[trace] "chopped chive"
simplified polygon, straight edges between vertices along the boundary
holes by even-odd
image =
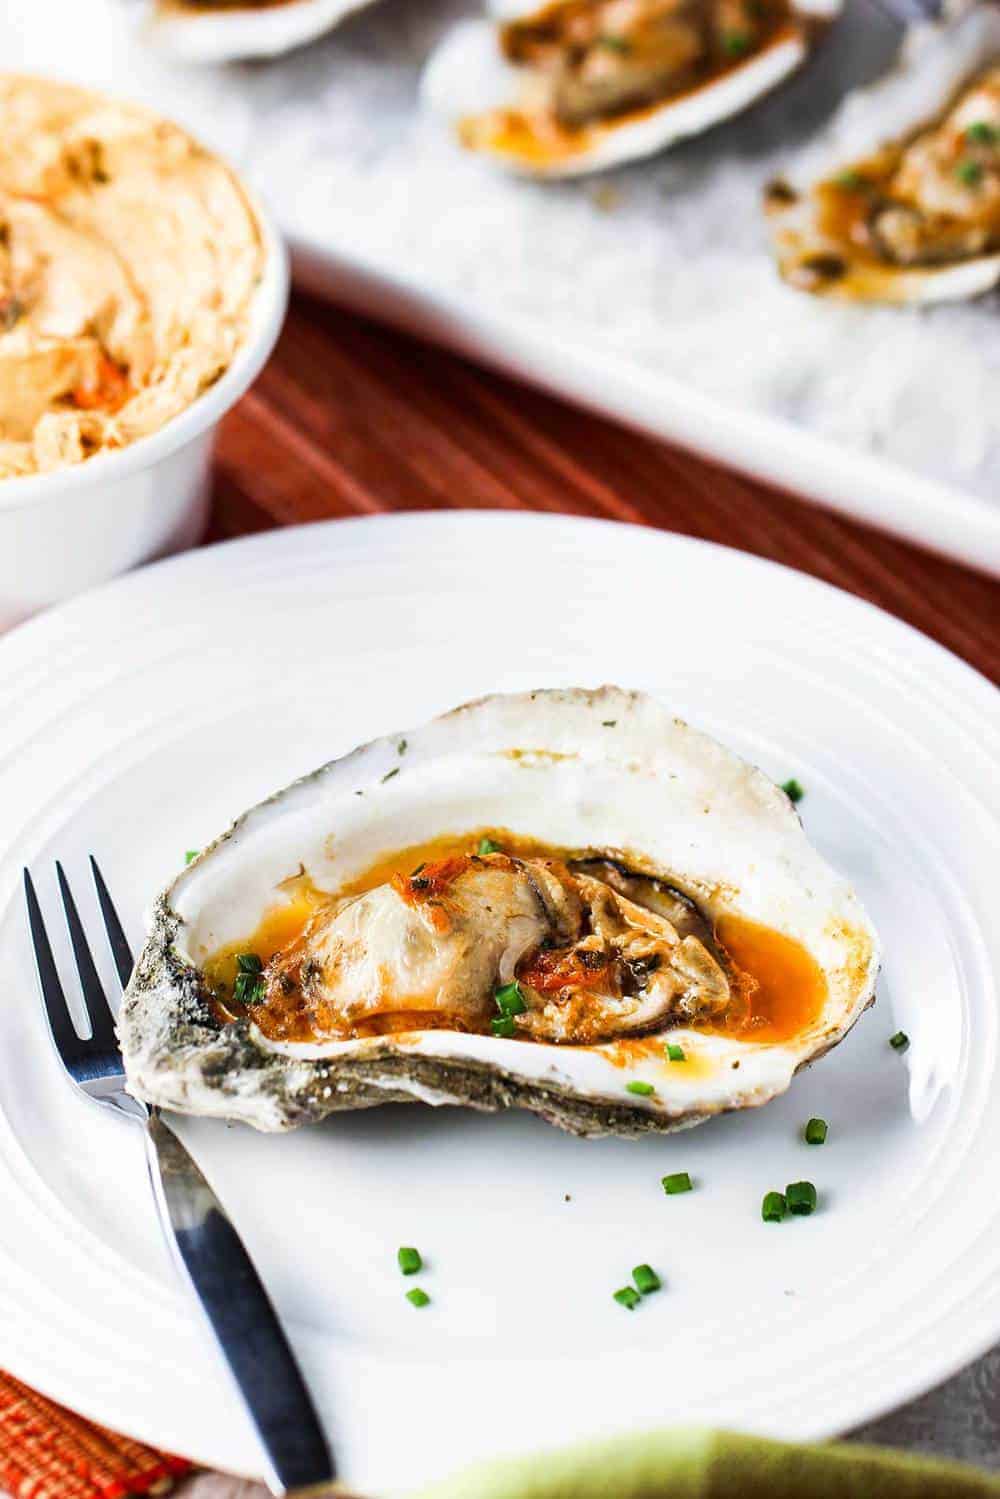
[[[746,53],[751,45],[751,37],[746,31],[734,30],[723,33],[722,42],[725,52],[732,57],[739,57]]]
[[[861,174],[854,170],[848,169],[838,174],[834,179],[835,185],[845,191],[856,191],[866,185],[866,180]]]
[[[813,1145],[821,1145],[826,1142],[828,1131],[828,1124],[823,1118],[814,1117],[809,1119],[805,1127],[804,1136],[806,1143]]]
[[[661,1280],[652,1267],[644,1263],[635,1267],[632,1272],[633,1280],[637,1290],[643,1295],[648,1295],[661,1289]]]
[[[973,187],[979,184],[983,175],[983,168],[980,162],[968,158],[959,162],[955,169],[955,174],[959,181],[968,186]]]
[[[254,952],[238,952],[235,961],[237,972],[232,990],[232,997],[239,1004],[258,1004],[264,997],[265,982],[262,972],[264,965]]]
[[[639,1293],[629,1285],[621,1288],[613,1293],[613,1298],[616,1302],[630,1310],[634,1310],[641,1300]]]
[[[479,842],[477,852],[480,856],[485,856],[499,851],[500,846],[488,837],[482,837]]]
[[[645,1097],[653,1095],[655,1091],[654,1085],[648,1082],[640,1080],[631,1080],[625,1084],[626,1090],[632,1094]]]
[[[603,34],[598,39],[599,44],[609,49],[622,54],[627,54],[632,50],[629,41],[623,37],[612,34]]]
[[[416,1273],[423,1268],[422,1257],[416,1248],[408,1246],[398,1248],[397,1259],[400,1271],[405,1275],[410,1275]]]
[[[684,1062],[686,1058],[685,1052],[681,1046],[675,1043],[668,1043],[666,1049],[668,1060],[672,1062]]]
[[[970,124],[965,131],[965,137],[971,143],[977,144],[992,145],[1000,143],[1000,127],[987,121],[977,121]]]
[[[417,1308],[421,1308],[425,1307],[429,1304],[431,1299],[427,1293],[420,1288],[416,1287],[406,1292],[406,1299],[412,1305]]]
[[[494,996],[497,1007],[502,1016],[509,1018],[525,1012],[527,1007],[519,984],[516,980],[497,989]]]
[[[666,1195],[675,1195],[692,1190],[692,1183],[689,1173],[684,1172],[670,1174],[662,1178],[662,1186]]]
[[[515,1034],[515,1023],[512,1016],[499,1016],[491,1019],[491,1029],[494,1036],[505,1038],[513,1038]]]
[[[385,783],[394,777],[399,774],[399,767],[394,767],[387,772],[381,779],[381,783]]]
[[[242,965],[243,960],[254,960],[258,965],[256,969],[240,966],[236,976],[233,991],[234,998],[239,1004],[252,1005],[259,1002],[263,999],[266,987],[264,978],[260,970],[260,960],[253,954],[240,954],[237,960],[238,964]]]
[[[607,720],[602,722],[602,726],[609,727],[613,727],[617,725],[617,720]]]
[[[779,1222],[784,1219],[787,1207],[785,1195],[776,1191],[769,1191],[763,1198],[761,1214],[764,1222]]]
[[[797,1215],[809,1215],[815,1210],[817,1203],[817,1194],[815,1186],[811,1182],[805,1181],[788,1184],[786,1188],[785,1195],[787,1206],[790,1213]]]
[[[908,1035],[901,1030],[893,1035],[889,1041],[889,1045],[898,1052],[903,1052],[908,1049],[910,1043]]]
[[[397,749],[397,753],[401,756],[406,752],[407,746],[407,740],[403,738],[398,742]]]
[[[199,856],[201,850],[195,849],[190,849],[185,852],[185,865],[188,866]]]
[[[782,784],[781,788],[792,802],[796,804],[802,800],[805,794],[804,789],[799,781],[795,778],[791,778]]]

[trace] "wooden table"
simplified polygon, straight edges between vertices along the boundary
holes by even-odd
[[[717,541],[803,570],[876,603],[938,640],[996,681],[1000,679],[1000,583],[668,446],[475,367],[466,361],[316,301],[296,297],[275,355],[258,382],[224,423],[219,453],[213,540],[297,522],[386,511],[455,508],[495,508],[566,512],[642,523]]]

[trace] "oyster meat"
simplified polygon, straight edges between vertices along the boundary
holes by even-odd
[[[375,741],[326,766],[249,812],[177,878],[160,899],[120,1015],[120,1036],[131,1090],[151,1103],[280,1129],[343,1109],[396,1100],[526,1108],[578,1134],[637,1133],[692,1124],[723,1110],[759,1104],[785,1089],[797,1069],[839,1041],[873,997],[878,941],[851,888],[811,849],[788,797],[753,768],[643,695],[610,689],[554,690],[482,699],[415,730]]]
[[[540,8],[536,0],[495,0],[488,19],[461,22],[429,59],[421,88],[427,105],[447,122],[463,146],[515,171],[535,176],[570,176],[650,154],[677,140],[703,130],[747,106],[802,63],[823,22],[835,16],[841,0],[552,0]]]
[[[780,269],[789,283],[808,291],[846,299],[926,302],[964,298],[987,292],[1000,278],[1000,9],[986,4],[945,25],[915,32],[895,72],[888,79],[848,100],[825,142],[808,155],[794,177],[770,184],[765,201]]]
[[[648,1031],[668,1022],[725,1015],[730,1001],[729,984],[709,945],[692,934],[682,935],[664,916],[631,901],[608,884],[553,858],[456,852],[420,866],[358,896],[321,904],[298,938],[279,951],[263,970],[259,996],[246,1012],[266,1036],[282,1040],[347,1039],[388,1026],[435,1027],[490,1034],[495,1019],[501,1029],[538,1040],[587,1044]],[[516,1011],[498,1017],[496,991],[516,984]]]
[[[150,44],[183,60],[192,62],[217,63],[248,58],[276,56],[319,37],[368,0],[143,0],[140,25]]]

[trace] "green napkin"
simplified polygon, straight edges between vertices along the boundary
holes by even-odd
[[[983,1499],[1000,1497],[1000,1479],[966,1466],[888,1450],[850,1444],[806,1445],[783,1443],[721,1431],[682,1429],[578,1446],[567,1450],[481,1464],[421,1491],[418,1499]]]

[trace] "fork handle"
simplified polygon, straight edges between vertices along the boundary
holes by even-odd
[[[307,1387],[266,1290],[228,1214],[184,1145],[155,1108],[151,1109],[145,1131],[147,1159],[161,1222],[178,1269],[195,1293],[245,1407],[259,1435],[268,1463],[267,1485],[276,1495],[293,1494],[309,1499],[336,1492],[334,1464]]]

